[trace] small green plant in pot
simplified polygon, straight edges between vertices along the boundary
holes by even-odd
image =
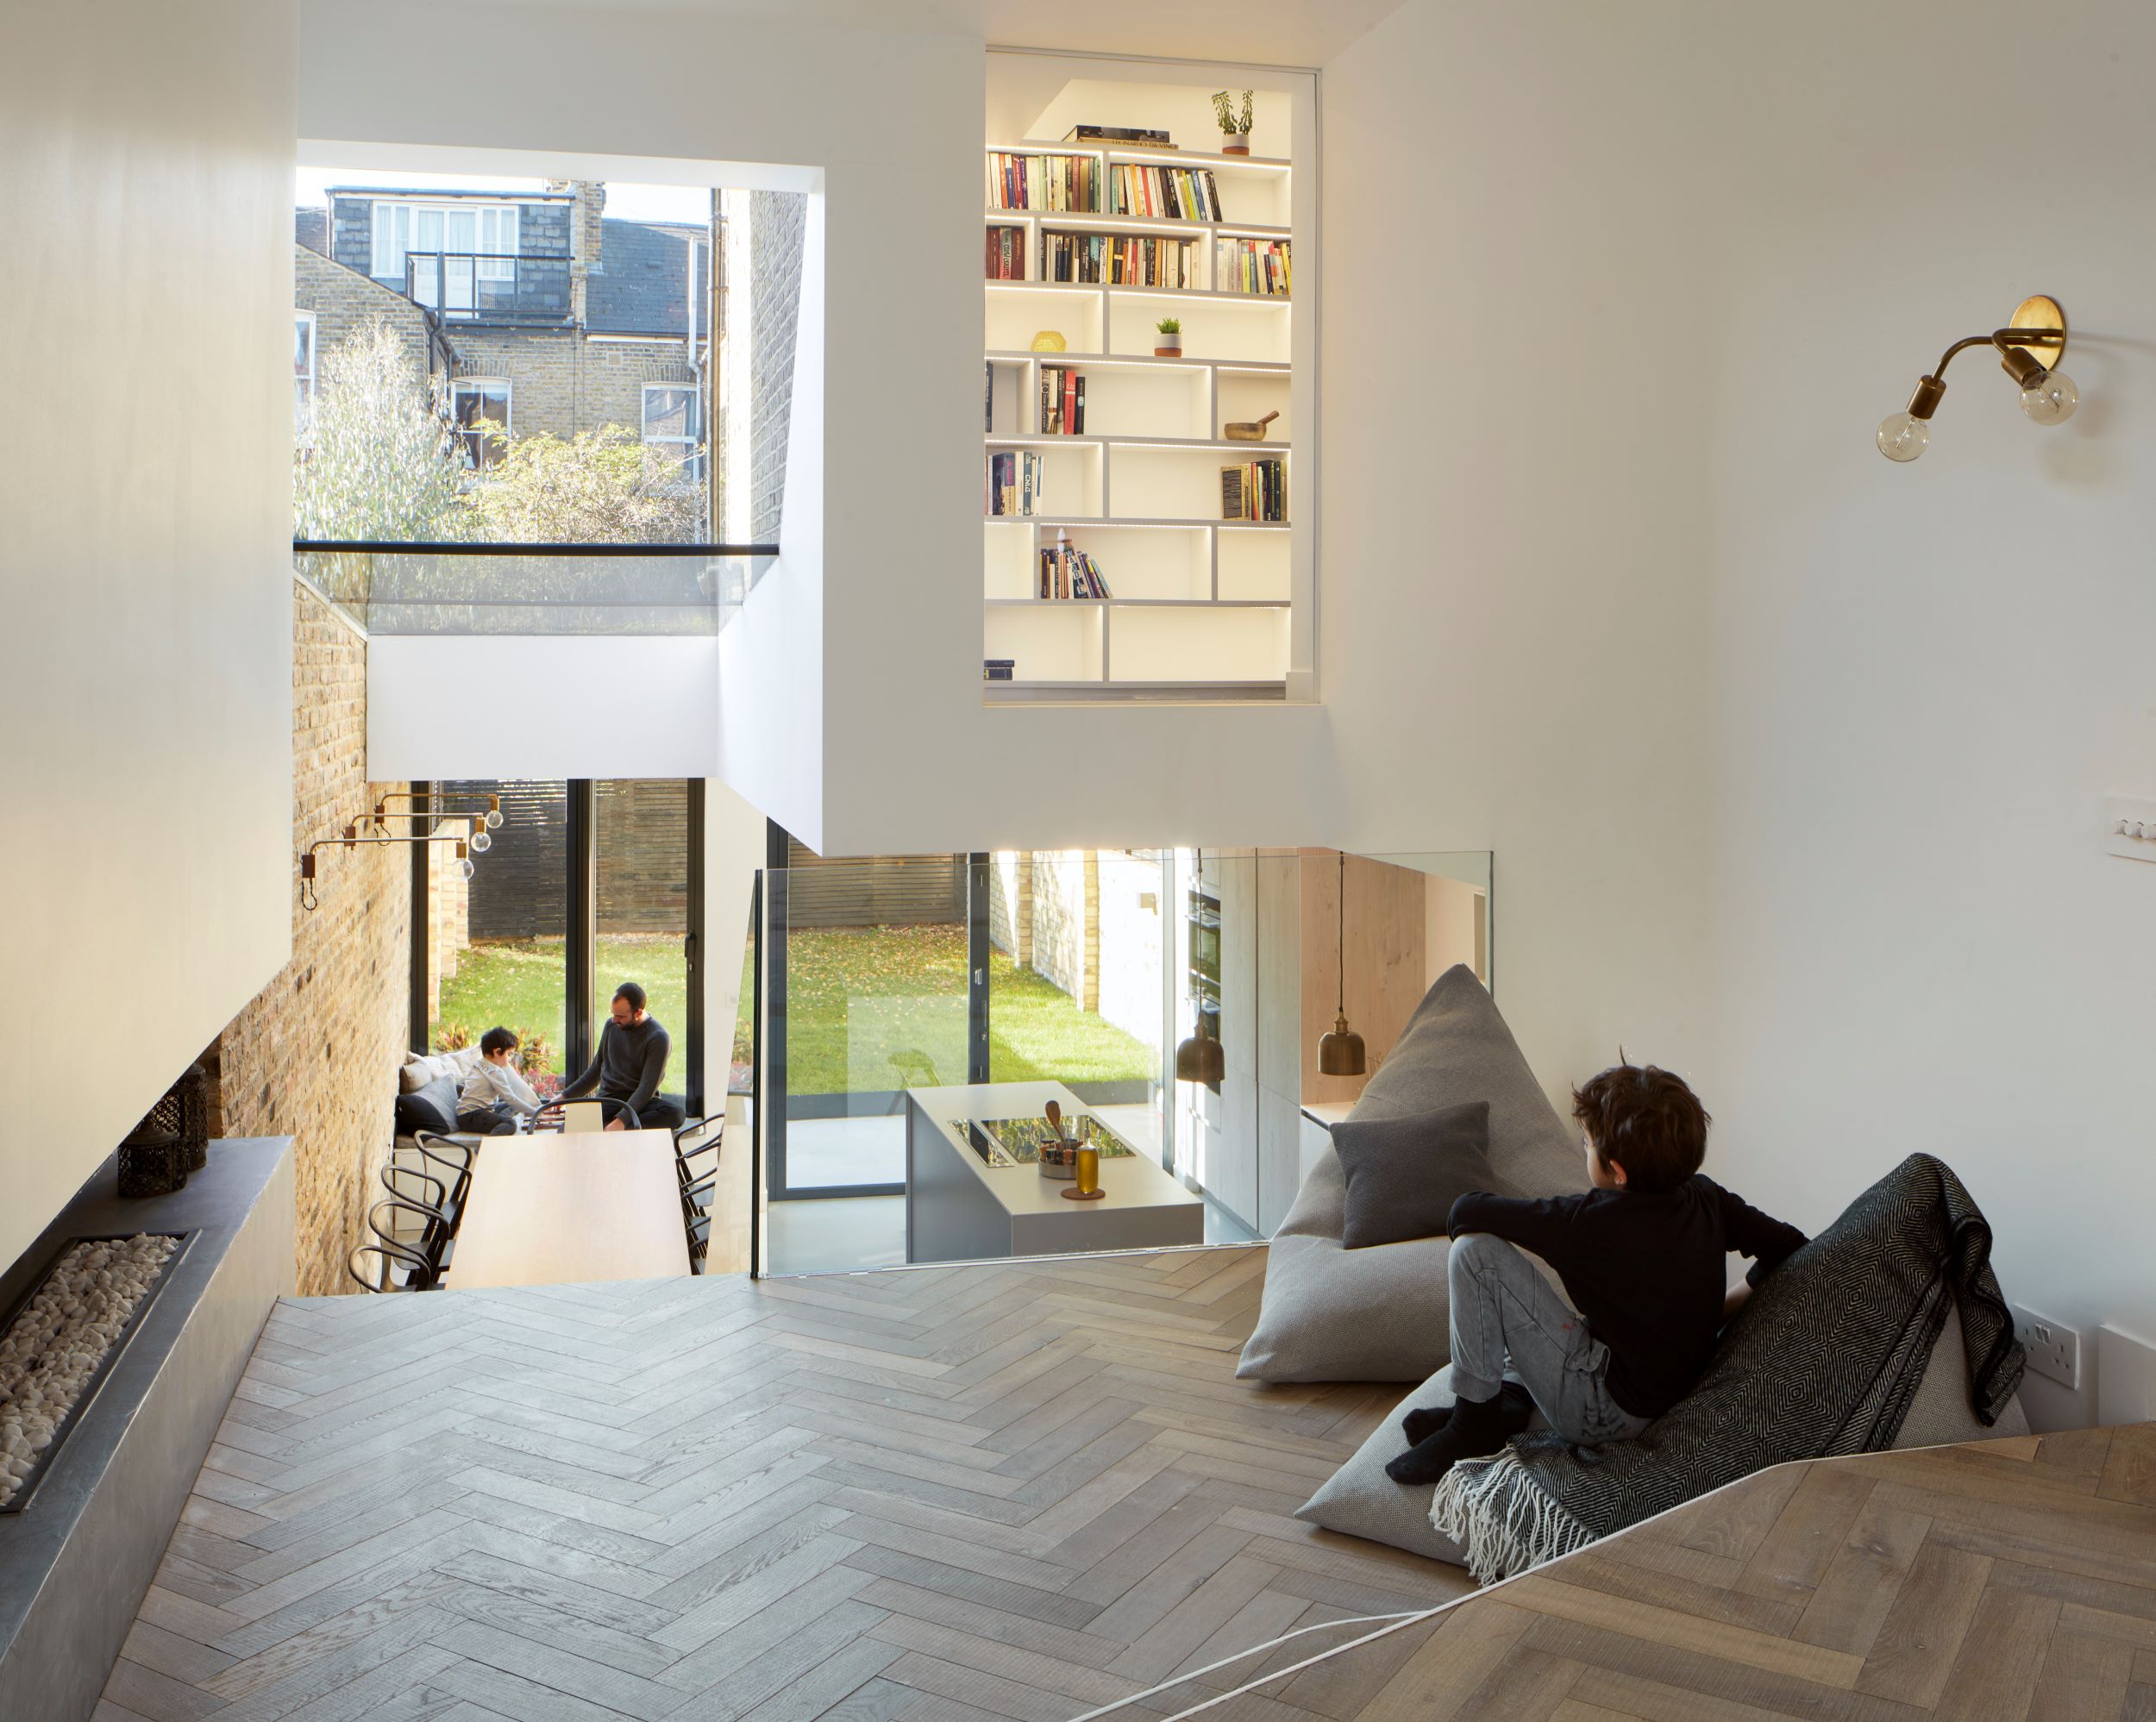
[[[1222,153],[1248,155],[1251,150],[1250,141],[1254,116],[1254,91],[1247,89],[1243,91],[1239,115],[1236,109],[1230,92],[1226,91],[1217,91],[1212,96],[1218,122],[1223,136]]]
[[[1156,342],[1154,351],[1155,357],[1179,357],[1182,352],[1180,319],[1168,316],[1156,322]]]

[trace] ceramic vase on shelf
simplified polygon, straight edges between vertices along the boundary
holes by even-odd
[[[1250,153],[1250,132],[1224,133],[1220,153],[1230,155],[1247,155]]]
[[[1153,352],[1155,357],[1181,357],[1182,350],[1180,332],[1173,335],[1156,332],[1156,344]]]

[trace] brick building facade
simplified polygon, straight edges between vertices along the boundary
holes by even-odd
[[[411,334],[413,355],[426,374],[444,376],[459,422],[503,428],[510,438],[547,433],[563,439],[618,424],[669,456],[687,457],[709,438],[715,293],[711,229],[607,218],[602,184],[560,181],[544,193],[330,188],[326,210],[298,210],[296,310],[315,316],[317,348],[326,351],[367,311],[383,309]],[[714,485],[709,460],[688,481]]]

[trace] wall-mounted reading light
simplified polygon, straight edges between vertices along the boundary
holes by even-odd
[[[437,806],[425,810],[427,816],[435,818],[467,818],[473,822],[468,842],[473,854],[485,854],[492,847],[492,831],[500,829],[503,823],[499,794],[490,794],[486,809]],[[417,792],[391,792],[378,798],[373,808],[373,820],[378,832],[386,830],[386,818],[401,814],[408,817],[419,817],[421,809],[391,809],[388,805],[392,800],[417,800]]]
[[[339,846],[348,851],[358,847],[403,843],[453,843],[461,878],[468,881],[476,871],[469,852],[484,831],[475,833],[472,840],[453,836],[422,836],[361,835],[356,823],[348,823],[340,836],[317,841],[299,855],[300,898],[303,909],[310,911],[318,907],[317,851]]]
[[[1916,460],[1928,445],[1928,424],[1946,390],[1943,373],[1953,356],[1967,347],[1989,345],[1999,353],[2002,368],[2020,388],[2022,410],[2035,424],[2058,425],[2071,416],[2078,402],[2074,384],[2056,367],[2066,344],[2066,322],[2058,301],[2044,295],[2023,300],[2009,325],[1987,335],[1965,337],[1948,348],[1933,373],[1920,379],[1905,410],[1890,415],[1879,425],[1876,441],[1882,454],[1898,463]]]

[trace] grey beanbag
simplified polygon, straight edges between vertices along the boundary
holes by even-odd
[[[1402,1486],[1387,1475],[1383,1467],[1408,1446],[1401,1425],[1407,1411],[1452,1401],[1449,1364],[1399,1402],[1352,1456],[1294,1515],[1307,1522],[1457,1564],[1465,1564],[1459,1546],[1435,1529],[1431,1521],[1432,1487]],[[2027,1434],[2028,1424],[2018,1400],[2010,1400],[1996,1426],[1984,1427],[1970,1407],[1969,1373],[1958,1313],[1951,1309],[1895,1444],[1896,1450]],[[1532,1428],[1547,1427],[1538,1412]]]
[[[1270,1245],[1260,1316],[1238,1366],[1238,1377],[1277,1382],[1425,1380],[1448,1360],[1447,1240],[1442,1236],[1349,1250],[1343,1246],[1346,1180],[1338,1155],[1328,1147],[1319,1158]],[[1438,978],[1350,1115],[1357,1120],[1401,1118],[1477,1100],[1489,1103],[1489,1158],[1500,1193],[1538,1197],[1585,1189],[1584,1158],[1573,1133],[1553,1111],[1489,993],[1463,964]]]

